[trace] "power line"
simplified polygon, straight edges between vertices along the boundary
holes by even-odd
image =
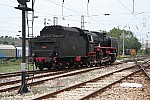
[[[0,4],[2,6],[11,7],[15,8],[12,6],[4,4]]]
[[[0,17],[1,18],[22,18],[20,17],[7,17],[3,16],[5,17]]]
[[[64,8],[76,13],[80,14],[82,14],[78,12],[69,8],[65,7]],[[56,5],[61,6],[59,7],[63,6],[55,2],[49,1],[51,0],[45,0]]]
[[[99,24],[109,27],[111,26],[101,23],[99,23],[98,20],[92,19],[94,18],[88,17]]]
[[[100,11],[99,12],[96,8],[95,10],[95,6],[94,8],[91,4],[89,6],[97,12],[99,13]],[[86,1],[80,0],[80,1],[85,3],[86,4],[88,3]],[[89,2],[89,1],[88,0],[88,2]],[[88,9],[89,9],[89,8],[88,7]],[[102,14],[102,13],[101,12],[101,14]]]
[[[136,20],[136,18],[132,18],[130,19],[118,19],[106,20],[100,20],[103,21],[119,21],[122,20],[120,21],[131,20]],[[142,19],[144,18],[140,18],[138,19]]]
[[[135,17],[137,16],[133,14],[132,11],[129,10],[123,3],[118,0],[117,1],[130,12],[142,25],[143,23],[137,18],[139,17]]]
[[[0,31],[5,32],[11,32],[16,33],[16,31],[12,31],[4,30],[0,30]]]
[[[64,8],[76,13],[81,14],[79,15],[84,15],[82,14],[81,13],[71,9],[67,7],[64,7]],[[55,2],[49,1],[51,0],[45,0],[56,5],[60,6],[61,8],[61,4],[59,4]],[[101,23],[97,23],[103,25],[108,27],[108,25]],[[97,22],[98,20],[93,19],[93,21]],[[90,19],[91,19],[91,18],[90,17]]]
[[[146,21],[147,23],[150,17],[150,15],[149,15]],[[149,7],[150,7],[150,3],[147,9],[147,11]]]
[[[125,5],[118,0],[119,3],[121,3],[130,13],[119,13],[119,14],[111,14],[112,15],[132,14],[135,17],[136,20],[138,20],[139,22],[142,23],[143,26],[143,23],[140,21],[140,18],[137,17],[136,15],[138,15],[138,14],[149,13],[149,12],[138,12],[135,14],[135,11],[134,14],[132,13],[133,12],[128,9]],[[119,19],[119,20],[130,20],[130,19]],[[115,20],[109,20],[109,21],[115,21]],[[81,0],[83,2],[86,3],[85,1]],[[94,7],[90,5],[94,9]],[[98,13],[99,11],[96,10]],[[116,21],[118,21],[118,19]],[[133,10],[134,11],[134,9]],[[131,19],[131,20],[133,20]],[[133,2],[134,3],[134,2]],[[149,16],[150,17],[150,16]]]

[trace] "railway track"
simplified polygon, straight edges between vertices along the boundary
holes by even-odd
[[[149,81],[150,80],[150,76],[147,72],[145,68],[146,67],[143,67],[142,63],[138,62],[137,59],[134,58],[134,59],[136,63],[140,68],[141,70],[142,68],[142,71],[147,78],[148,76]],[[147,67],[150,67],[150,64],[148,60],[147,60],[143,62],[148,64]]]
[[[113,66],[108,67],[104,66],[106,67],[102,66],[104,67],[99,67],[84,69],[83,68],[81,72],[81,69],[79,72],[79,70],[72,72],[59,75],[57,75],[50,77],[46,79],[41,80],[41,79],[38,81],[33,82],[29,83],[28,82],[28,86],[31,86],[29,87],[34,86],[39,86],[41,84],[43,86],[42,84],[45,82],[52,80],[50,81],[54,82],[54,80],[62,78],[67,78],[68,80],[68,77],[76,77],[76,75],[83,74],[85,74],[92,71],[100,71],[102,73],[104,71],[105,71],[110,68],[110,70],[117,68],[117,66],[118,66],[120,65],[115,65],[112,67]],[[10,91],[11,92],[15,92],[11,90],[15,90],[19,89],[20,85],[20,84],[10,87],[11,86],[5,86],[8,88],[2,88],[4,89],[1,88],[0,92],[3,93],[8,93]]]
[[[112,72],[106,74],[101,76],[88,81],[77,84],[60,90],[55,92],[51,93],[38,97],[32,100],[34,100],[48,99],[52,100],[64,98],[62,99],[66,100],[70,99],[85,100],[90,99],[92,97],[103,92],[104,91],[108,88],[114,85],[115,84],[120,82],[128,77],[133,75],[142,71],[148,67],[149,67],[149,63],[145,68],[140,64],[137,62],[136,62],[138,66],[140,66],[140,69],[137,69],[137,67],[135,72],[135,68],[134,70],[125,72],[125,70],[130,70],[134,68],[134,67],[126,68]],[[119,78],[120,79],[113,79],[116,80],[112,82],[113,77],[114,77],[118,78],[119,75]],[[146,71],[143,72],[147,74],[146,75],[149,79],[149,75],[146,72]],[[126,73],[127,73],[129,74],[126,75],[122,75]],[[117,74],[118,72],[122,74]]]
[[[82,68],[72,69],[65,69],[61,71],[62,70],[52,70],[38,71],[27,71],[26,76],[28,81],[31,80],[40,78],[44,77],[51,76],[64,73],[66,72],[73,71],[77,70],[84,69],[83,66]],[[15,84],[20,82],[21,80],[16,77],[20,77],[22,73],[23,72],[14,72],[10,73],[0,74],[0,78],[1,82],[0,81],[0,86],[7,85]],[[11,81],[11,77],[13,77],[13,78]],[[19,79],[17,80],[12,80],[14,79]],[[117,62],[116,66],[118,64]],[[30,77],[31,76],[33,77]]]
[[[9,78],[19,76],[23,73],[19,71],[20,72],[14,72],[8,73],[0,74],[0,79],[7,78]],[[55,72],[53,71],[46,71],[48,70],[42,71],[37,70],[35,71],[26,71],[27,73],[27,75],[33,74],[37,74],[51,72]]]
[[[38,75],[33,77],[29,77],[29,78],[27,78],[27,81],[29,81],[32,80],[33,81],[33,79],[39,79],[39,78],[43,78],[44,77],[54,76],[54,75],[62,74],[66,72],[69,72],[69,70],[64,72],[64,71],[52,72],[51,74],[50,72],[44,72],[45,74],[42,75]],[[21,82],[21,79],[18,79],[18,80],[12,80],[12,81],[8,81],[8,82],[2,82],[2,83],[0,83],[0,86],[4,86],[4,85],[12,85],[12,84],[16,84]],[[37,73],[36,73],[37,74]],[[40,73],[41,74],[41,73]],[[46,74],[47,73],[47,74]]]
[[[80,68],[76,69],[68,70],[67,69],[62,71],[31,71],[27,73],[41,74],[33,77],[28,78],[27,81],[31,81],[32,82],[28,82],[28,86],[32,86],[36,85],[41,84],[44,82],[57,78],[62,77],[66,77],[70,75],[75,75],[83,72],[87,72],[95,69],[100,69],[104,67],[105,66],[100,66],[102,67],[84,68]],[[4,82],[0,82],[1,89],[0,92],[2,92],[11,91],[19,88],[20,86],[21,79],[16,79],[18,80],[13,80]],[[63,74],[68,73],[73,71],[77,71],[78,70],[84,70],[82,71],[76,72],[64,75],[61,76],[61,75],[59,74]],[[115,63],[117,64],[113,64],[116,65],[121,64],[119,63]],[[60,76],[53,77],[53,76],[55,76],[56,75],[60,75]],[[19,72],[18,71],[16,75],[21,73]],[[42,80],[41,79],[41,78],[47,78]],[[39,79],[38,81],[34,81],[37,79]],[[9,77],[11,74],[13,73],[9,74]],[[54,78],[48,78],[51,77],[52,77]],[[9,86],[12,85],[14,86]],[[15,74],[14,72],[13,74]]]
[[[86,76],[87,77],[88,77],[87,73],[90,73],[92,77],[93,74],[93,77],[97,75],[101,77],[99,80],[104,78],[108,76],[108,79],[105,80],[107,81],[109,79],[114,79],[109,77],[109,76],[116,75],[112,73],[116,71],[117,70],[119,72],[118,70],[122,70],[120,73],[124,73],[123,69],[124,69],[123,67],[120,69],[116,65],[114,66],[101,68],[99,67],[91,68],[84,70],[86,69],[82,69],[82,72],[81,70],[64,73],[58,74],[53,76],[51,75],[49,76],[45,79],[36,80],[36,82],[34,78],[34,82],[28,83],[28,86],[32,89],[30,94],[33,94],[24,98],[26,99],[31,98],[37,100],[40,98],[39,96],[44,96],[45,94],[48,95],[47,93],[51,92],[50,94],[61,91],[62,89],[62,92],[61,92],[52,96],[50,96],[51,98],[47,97],[50,99],[59,99],[59,95],[60,97],[63,93],[64,94],[67,96],[69,94],[66,94],[65,93],[63,89],[72,87],[75,82],[77,86],[79,84],[81,84],[84,80],[84,82],[88,81],[92,83],[83,83],[83,85],[76,87],[91,87],[89,86],[83,86],[86,84],[96,84],[96,79],[94,80],[90,79],[86,79],[81,81],[77,80],[80,78],[76,78],[77,76],[82,77]],[[12,90],[16,90],[19,89],[20,85],[19,83],[19,85],[7,88],[5,88],[0,90],[1,93],[10,93],[7,91],[10,91],[11,96],[12,94]],[[63,81],[67,80],[68,80],[68,82],[64,83],[68,85],[64,86]],[[142,70],[139,66],[140,69],[133,67],[134,70],[137,69],[141,71]],[[110,74],[103,77],[100,76],[107,74],[105,73]],[[92,72],[95,71],[100,71],[96,73],[94,73]],[[84,96],[82,97],[81,95],[80,99],[85,98]],[[76,90],[75,86],[72,90]],[[127,64],[122,65],[122,66],[126,66]],[[76,94],[74,97],[78,97]],[[68,90],[67,90],[67,93],[70,91]],[[21,98],[20,96],[16,98]],[[59,81],[58,83],[57,85],[57,81]],[[89,95],[92,94],[91,92]],[[88,70],[90,71],[85,71]],[[72,86],[69,85],[71,84]],[[127,69],[129,69],[128,67]],[[84,91],[83,89],[82,91]],[[94,91],[96,91],[95,89]],[[42,98],[44,97],[40,97]],[[109,71],[110,70],[112,71]],[[42,75],[41,76],[42,78]],[[79,90],[80,92],[80,89]],[[38,92],[39,91],[41,92]]]
[[[43,96],[33,99],[34,100],[50,99],[54,100],[55,99],[59,99],[63,98],[64,100],[75,99],[82,100],[87,99],[92,96],[101,91],[103,91],[107,88],[121,81],[127,77],[132,75],[140,71],[142,69],[136,70],[138,71],[131,72],[127,75],[123,76],[121,76],[122,78],[119,77],[119,79],[118,79],[113,82],[112,81],[111,79],[112,77],[113,79],[114,75],[117,75],[116,78],[117,77],[119,76],[115,73],[119,73],[123,72],[125,75],[125,72],[123,71],[128,70],[135,69],[135,66],[131,66],[133,67],[125,68],[118,70],[108,73],[96,78],[92,79],[88,81],[82,82],[78,84],[68,87],[52,93],[47,94]],[[108,77],[109,79],[111,81],[108,81]],[[111,77],[110,79],[110,77],[111,75]]]
[[[62,77],[65,77],[78,74],[86,72],[93,70],[101,69],[101,67],[97,67],[95,68],[91,68],[81,71],[80,71],[69,73],[68,72],[72,72],[70,71],[60,72],[51,74],[51,73],[39,76],[37,76],[29,79],[32,80],[30,79],[35,79],[39,78],[52,76],[54,77],[41,80],[29,83],[28,82],[28,86],[32,86],[44,83],[44,82],[54,79]],[[20,87],[20,83],[19,85],[13,86],[11,87],[1,89],[0,92],[2,92],[11,91],[19,88]],[[0,83],[1,86],[4,86],[5,85],[5,87],[8,87],[6,85],[9,85],[15,84],[21,82],[21,80],[17,80],[8,82],[2,83]],[[55,75],[57,75],[59,76],[54,76]],[[59,74],[64,74],[62,75]],[[68,74],[66,74],[67,72]]]
[[[139,68],[140,71],[128,77],[121,81],[121,84],[120,82],[114,85],[107,89],[107,91],[101,92],[102,91],[95,93],[97,94],[93,94],[93,95],[88,97],[88,100],[107,100],[105,99],[112,100],[117,99],[122,100],[126,98],[128,100],[150,100],[150,78],[149,80],[150,74],[150,61],[148,60],[139,61],[139,63],[135,58],[134,60],[135,62]]]
[[[22,72],[20,71],[16,72],[13,72],[0,74],[0,79],[7,78],[16,77],[17,76],[21,76]],[[42,71],[36,70],[34,71],[26,71],[27,73],[27,75],[33,74],[37,74],[46,73],[59,71],[61,70],[44,70]],[[122,63],[117,62],[119,63],[115,63],[112,65],[117,65]],[[78,68],[72,70],[78,70],[84,68],[82,67],[83,68]],[[69,69],[63,69],[63,71],[67,70]]]

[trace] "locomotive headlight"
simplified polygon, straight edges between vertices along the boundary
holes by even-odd
[[[32,53],[32,56],[35,56],[35,53]]]

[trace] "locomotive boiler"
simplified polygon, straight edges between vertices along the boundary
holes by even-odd
[[[40,69],[41,70],[43,70],[43,68],[53,69],[64,68],[73,68],[85,66],[97,66],[103,64],[109,63],[113,63],[116,59],[117,54],[118,43],[117,39],[109,37],[104,33],[95,32],[91,32],[87,30],[83,30],[79,28],[75,27],[54,26],[45,26],[40,32],[40,36],[30,39],[29,45],[30,49],[30,57],[32,57],[36,67]]]

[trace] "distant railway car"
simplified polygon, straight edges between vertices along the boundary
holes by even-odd
[[[130,55],[130,49],[127,49],[124,51],[125,55]]]
[[[22,57],[22,47],[18,46],[20,47],[16,47],[16,57]],[[29,54],[29,49],[30,48],[26,47],[26,58]]]
[[[8,45],[0,44],[0,58],[12,58],[16,57],[16,50],[15,46],[11,45]]]
[[[127,49],[124,51],[125,55],[135,55],[136,53],[136,49]]]

